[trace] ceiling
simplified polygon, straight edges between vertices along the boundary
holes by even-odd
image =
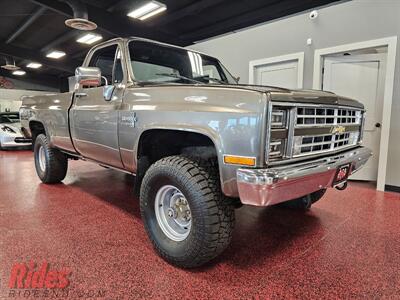
[[[137,21],[126,16],[128,12],[146,2],[145,0],[80,0],[85,3],[88,11],[89,19],[99,25],[95,32],[103,36],[103,41],[114,37],[139,36],[187,47],[197,41],[209,38],[282,17],[334,2],[339,0],[253,0],[249,1],[237,0],[157,0],[167,5],[167,11],[163,13],[145,21]],[[28,74],[17,78],[50,86],[59,86],[60,82],[73,73],[75,67],[79,66],[83,60],[87,51],[91,46],[77,43],[76,39],[84,32],[65,27],[64,21],[73,15],[72,9],[65,2],[54,0],[0,0],[0,54],[12,56],[18,65],[24,68],[28,62],[34,61],[42,63],[43,67],[37,70],[25,69]],[[45,57],[48,51],[54,49],[61,50],[68,54],[63,58],[56,61]],[[0,69],[0,76],[14,77],[9,71]]]

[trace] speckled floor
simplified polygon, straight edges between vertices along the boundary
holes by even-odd
[[[236,211],[237,221],[232,244],[228,250],[215,261],[200,269],[189,271],[177,269],[167,264],[154,253],[145,233],[140,216],[138,202],[132,194],[133,181],[132,177],[85,162],[71,162],[69,172],[64,184],[49,186],[41,184],[34,171],[32,153],[28,151],[16,152],[0,152],[0,298],[35,298],[32,290],[10,290],[8,284],[13,264],[46,261],[56,270],[66,266],[71,272],[68,294],[58,294],[53,290],[49,297],[57,298],[102,297],[106,299],[181,299],[284,298],[289,299],[400,298],[400,194],[376,192],[371,185],[363,183],[351,183],[349,189],[343,192],[332,190],[306,214],[274,208],[244,207]]]

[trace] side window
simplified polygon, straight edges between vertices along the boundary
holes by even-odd
[[[98,67],[101,71],[102,76],[106,77],[108,85],[115,83],[120,83],[123,79],[123,72],[122,68],[121,55],[118,45],[112,45],[107,47],[95,51],[89,63],[89,67]]]

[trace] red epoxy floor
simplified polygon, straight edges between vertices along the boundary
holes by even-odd
[[[244,207],[236,211],[237,222],[232,245],[222,256],[206,267],[190,271],[177,269],[167,264],[154,253],[145,233],[140,217],[138,201],[132,195],[133,178],[86,162],[71,162],[67,179],[61,185],[49,186],[41,184],[34,171],[32,153],[28,151],[18,152],[0,152],[0,298],[11,299],[8,283],[12,266],[15,262],[46,261],[54,268],[69,267],[72,271],[69,298],[77,298],[81,296],[105,295],[105,299],[141,299],[146,298],[169,299],[202,299],[262,298],[289,299],[400,298],[400,194],[376,192],[369,184],[352,183],[347,191],[330,190],[325,198],[306,213],[301,213],[274,208]]]

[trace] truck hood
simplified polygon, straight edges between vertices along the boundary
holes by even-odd
[[[234,85],[226,85],[214,84],[200,85],[192,84],[194,85],[182,84],[165,84],[156,86],[161,87],[191,87],[196,89],[205,87],[210,88],[240,90],[244,90],[256,92],[267,93],[271,95],[272,101],[282,102],[299,103],[321,104],[324,105],[337,105],[355,107],[362,109],[364,109],[364,105],[358,101],[353,99],[337,95],[331,92],[316,90],[306,90],[296,89],[292,90],[283,88],[267,86],[251,85],[242,84]],[[156,85],[148,85],[153,87]]]
[[[262,92],[270,94],[272,101],[300,103],[322,104],[325,105],[338,105],[355,107],[359,108],[364,109],[364,105],[358,101],[353,99],[337,95],[331,92],[316,90],[291,90],[283,88],[275,87],[252,85],[225,85],[222,87],[234,88],[238,88]]]

